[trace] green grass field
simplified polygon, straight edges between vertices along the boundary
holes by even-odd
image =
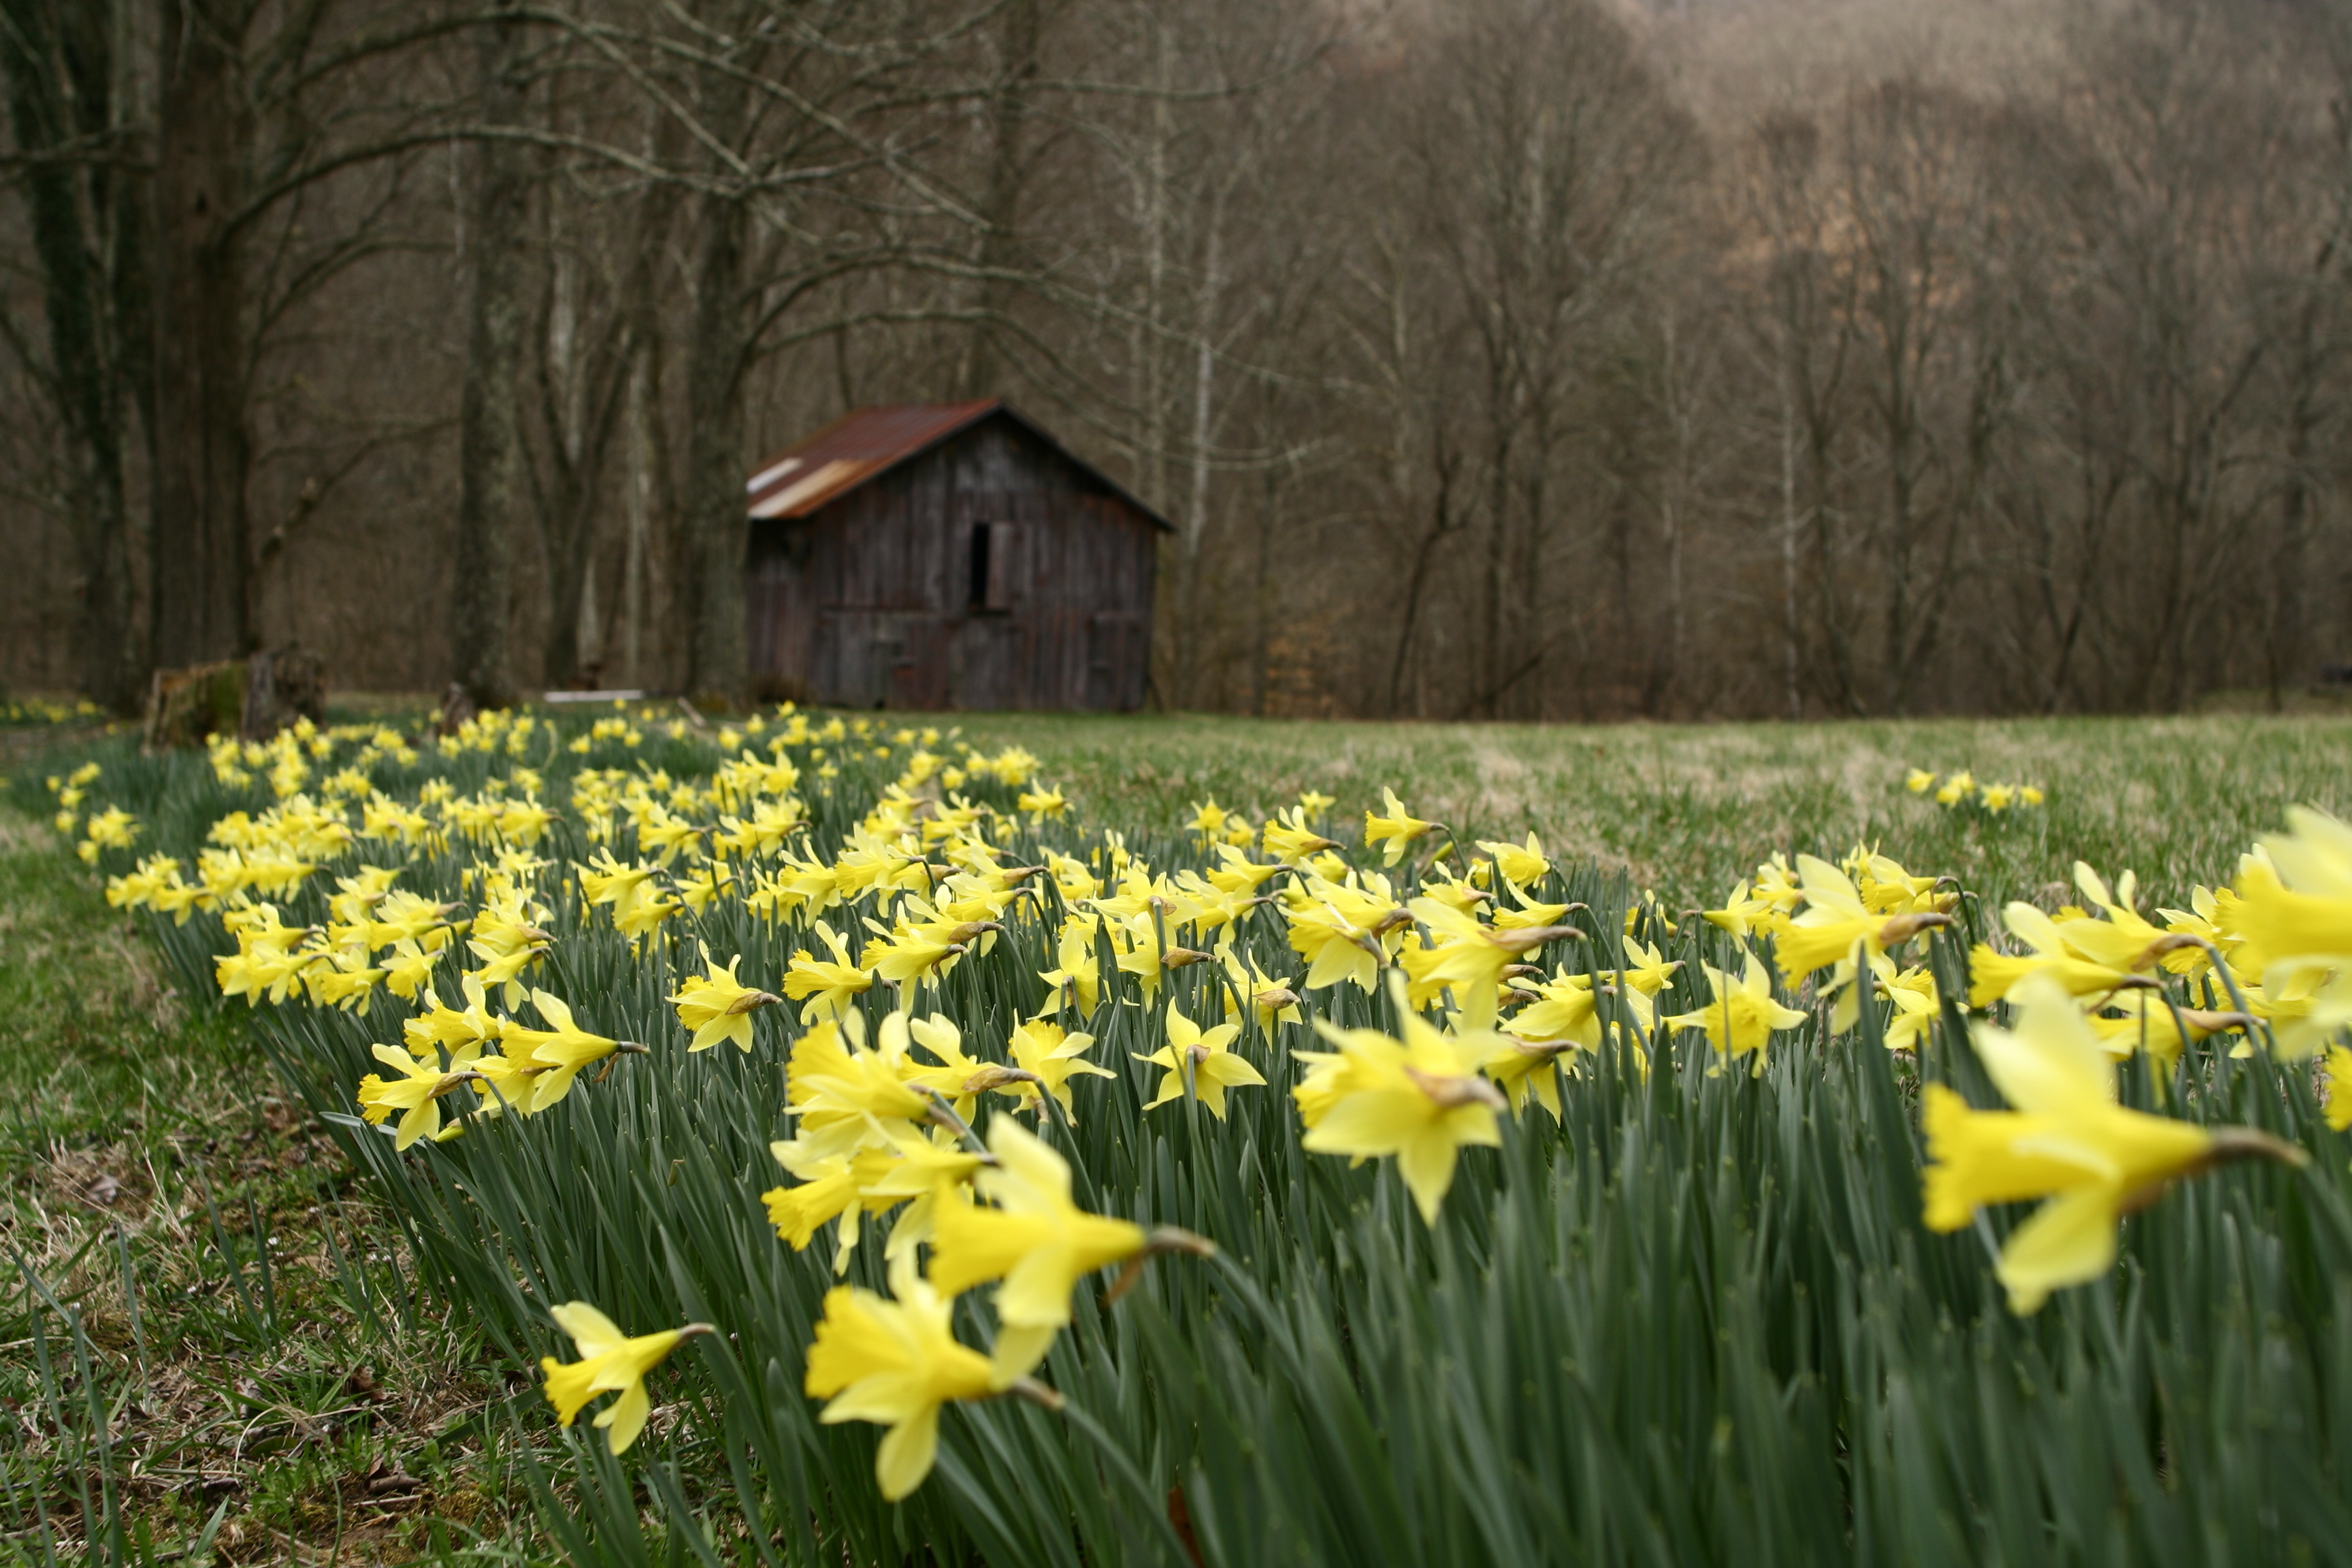
[[[40,777],[95,749],[120,757],[128,742],[64,735],[19,748],[0,817],[0,1178],[11,1277],[0,1288],[0,1394],[12,1406],[1,1558],[36,1552],[42,1500],[87,1492],[86,1513],[119,1533],[90,1544],[91,1561],[399,1561],[461,1554],[552,1561],[569,1548],[544,1531],[519,1462],[555,1459],[537,1386],[468,1320],[423,1293],[382,1200],[270,1068],[239,1011],[175,995],[143,923],[111,910],[42,818]],[[1917,872],[1953,874],[1982,898],[2062,902],[2077,857],[2110,875],[2132,868],[2156,903],[2231,877],[2237,856],[2297,802],[2352,810],[2352,720],[2220,718],[1664,727],[1406,726],[1160,717],[976,716],[961,725],[981,744],[1025,746],[1089,820],[1160,835],[1208,798],[1260,817],[1309,787],[1338,797],[1337,817],[1358,820],[1387,786],[1466,837],[1539,834],[1564,874],[1588,861],[1655,889],[1669,910],[1711,905],[1764,855],[1874,844]],[[2047,803],[1999,815],[1946,810],[1902,788],[1912,766],[2042,786]],[[1465,1289],[1450,1251],[1434,1264],[1450,1292]],[[1750,1327],[1767,1339],[1790,1330],[1777,1319]]]
[[[381,1213],[336,1148],[274,1077],[241,1016],[176,995],[142,925],[106,907],[88,869],[62,852],[47,824],[0,808],[0,1227],[9,1267],[0,1280],[0,1399],[6,1400],[15,1447],[0,1443],[10,1518],[0,1561],[38,1562],[35,1499],[90,1489],[93,1509],[122,1530],[104,1561],[202,1549],[224,1563],[307,1561],[337,1544],[357,1563],[446,1542],[505,1534],[515,1490],[495,1466],[479,1467],[487,1413],[509,1392],[461,1325],[418,1301]]]
[[[1315,787],[1357,816],[1392,785],[1419,811],[1476,836],[1538,834],[1556,855],[1621,869],[1680,908],[1713,900],[1771,851],[1836,853],[1869,841],[1916,869],[1953,874],[1984,897],[2035,897],[2068,878],[2077,857],[2109,874],[2136,868],[2145,888],[2170,901],[2196,882],[2226,879],[2255,837],[2276,829],[2291,803],[2352,811],[2352,719],[2236,717],[1896,721],[1697,726],[1406,725],[1159,716],[1042,716],[969,721],[971,734],[1027,745],[1089,810],[1108,820],[1171,827],[1207,796],[1258,816]],[[2044,786],[2047,805],[1995,817],[1946,811],[1900,787],[1911,767]]]

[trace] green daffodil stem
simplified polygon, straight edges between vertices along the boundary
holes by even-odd
[[[981,1156],[988,1163],[994,1163],[986,1146],[968,1122],[956,1113],[950,1102],[937,1090],[926,1089],[925,1092],[932,1103],[928,1119],[954,1133],[972,1152]]]

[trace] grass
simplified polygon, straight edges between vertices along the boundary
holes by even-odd
[[[1391,1173],[1299,1152],[1284,1052],[1252,1042],[1272,1080],[1214,1125],[1185,1107],[1141,1111],[1148,1014],[1113,1005],[1098,1055],[1123,1076],[1083,1083],[1074,1152],[1109,1206],[1218,1237],[1232,1272],[1163,1262],[1115,1313],[1087,1305],[1046,1374],[1099,1431],[1002,1404],[953,1412],[940,1476],[902,1510],[875,1503],[869,1429],[815,1426],[796,1361],[831,1256],[784,1252],[760,1214],[787,1019],[761,1013],[760,1054],[634,1058],[550,1113],[393,1160],[385,1142],[318,1125],[397,1023],[295,1007],[247,1016],[179,1001],[148,942],[21,809],[0,819],[0,1090],[13,1110],[0,1153],[16,1279],[0,1281],[0,1379],[12,1553],[96,1558],[352,1561],[555,1549],[583,1563],[1067,1562],[1597,1561],[2226,1562],[2253,1543],[2332,1563],[2352,1553],[2334,1442],[2352,1409],[2352,1352],[2333,1304],[2352,1289],[2339,1137],[2305,1185],[2258,1170],[2199,1182],[2131,1225],[2118,1277],[2011,1321],[1986,1268],[2005,1220],[1949,1238],[1918,1230],[1909,1072],[1810,1023],[1763,1077],[1707,1075],[1703,1051],[1659,1071],[1609,1052],[1574,1087],[1557,1129],[1529,1113],[1497,1152],[1474,1152],[1435,1232],[1413,1216]],[[2137,871],[2166,902],[2216,879],[2297,800],[2344,810],[2352,722],[2316,719],[1546,729],[982,715],[962,721],[976,741],[1028,746],[1092,823],[1120,826],[1158,866],[1185,863],[1176,826],[1202,797],[1259,815],[1316,786],[1357,818],[1385,784],[1469,835],[1542,833],[1571,895],[1612,930],[1625,873],[1679,908],[1714,900],[1764,854],[1875,841],[1919,871],[1954,872],[1982,895],[2058,898],[2074,857]],[[653,1436],[623,1466],[548,1435],[530,1354],[553,1347],[541,1303],[593,1299],[634,1328],[710,1316],[735,1331],[665,1370]],[[661,1041],[685,951],[636,957],[601,922],[564,939],[545,977],[619,1034]],[[2194,1052],[2174,1083],[2128,1071],[2126,1099],[2320,1142],[2308,1087]],[[981,1042],[1031,1008],[1047,952],[1032,929],[957,971],[937,998]],[[1909,765],[2043,784],[2040,813],[1948,814],[1900,790]],[[773,981],[790,942],[723,907],[695,923],[700,941]],[[1989,1099],[1962,1032],[1947,1026],[1918,1069]],[[186,769],[178,761],[110,771],[161,804]],[[1343,987],[1315,1003],[1347,1023],[1383,1022],[1382,1003]],[[1172,1481],[1200,1555],[1170,1542],[1161,1514]],[[1721,963],[1720,939],[1691,924],[1676,952]],[[1196,969],[1175,990],[1195,1016],[1217,1005]],[[1250,950],[1296,968],[1265,916]],[[876,1231],[851,1278],[880,1284]],[[1675,1007],[1705,1002],[1690,961]],[[197,929],[163,934],[201,963]]]
[[[1414,810],[1480,836],[1539,834],[1557,858],[1591,858],[1681,908],[1713,902],[1768,852],[1836,853],[1866,840],[1915,868],[1951,873],[1985,897],[2044,897],[2067,881],[2078,856],[2111,877],[2129,867],[2166,903],[2232,873],[2237,857],[2298,802],[2352,816],[2352,718],[2235,716],[1677,726],[1410,725],[1166,716],[1037,716],[968,719],[972,734],[1027,745],[1098,819],[1168,829],[1207,796],[1257,817],[1314,787],[1339,798],[1341,812],[1359,814],[1393,785]],[[1945,810],[1900,788],[1911,767],[2043,785],[2048,804],[1996,816]]]
[[[520,1496],[485,1451],[513,1385],[404,1279],[383,1215],[318,1125],[283,1093],[241,1018],[177,997],[139,925],[106,907],[86,868],[62,854],[47,826],[0,805],[0,1403],[8,1527],[0,1559],[117,1561],[173,1553],[226,1563],[294,1560],[317,1552],[360,1563],[447,1553],[467,1542],[513,1536]]]

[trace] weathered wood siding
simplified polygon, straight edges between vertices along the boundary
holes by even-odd
[[[753,677],[772,691],[829,705],[957,710],[1133,710],[1144,702],[1158,531],[1147,516],[1008,417],[995,415],[850,491],[803,521],[753,521],[748,591]],[[975,605],[973,533],[992,526],[988,578],[977,596],[1002,607]]]

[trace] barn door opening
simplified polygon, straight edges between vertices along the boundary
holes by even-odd
[[[1013,610],[1017,571],[1013,556],[1014,539],[1012,523],[999,521],[975,522],[970,539],[967,607],[971,613],[999,613]]]

